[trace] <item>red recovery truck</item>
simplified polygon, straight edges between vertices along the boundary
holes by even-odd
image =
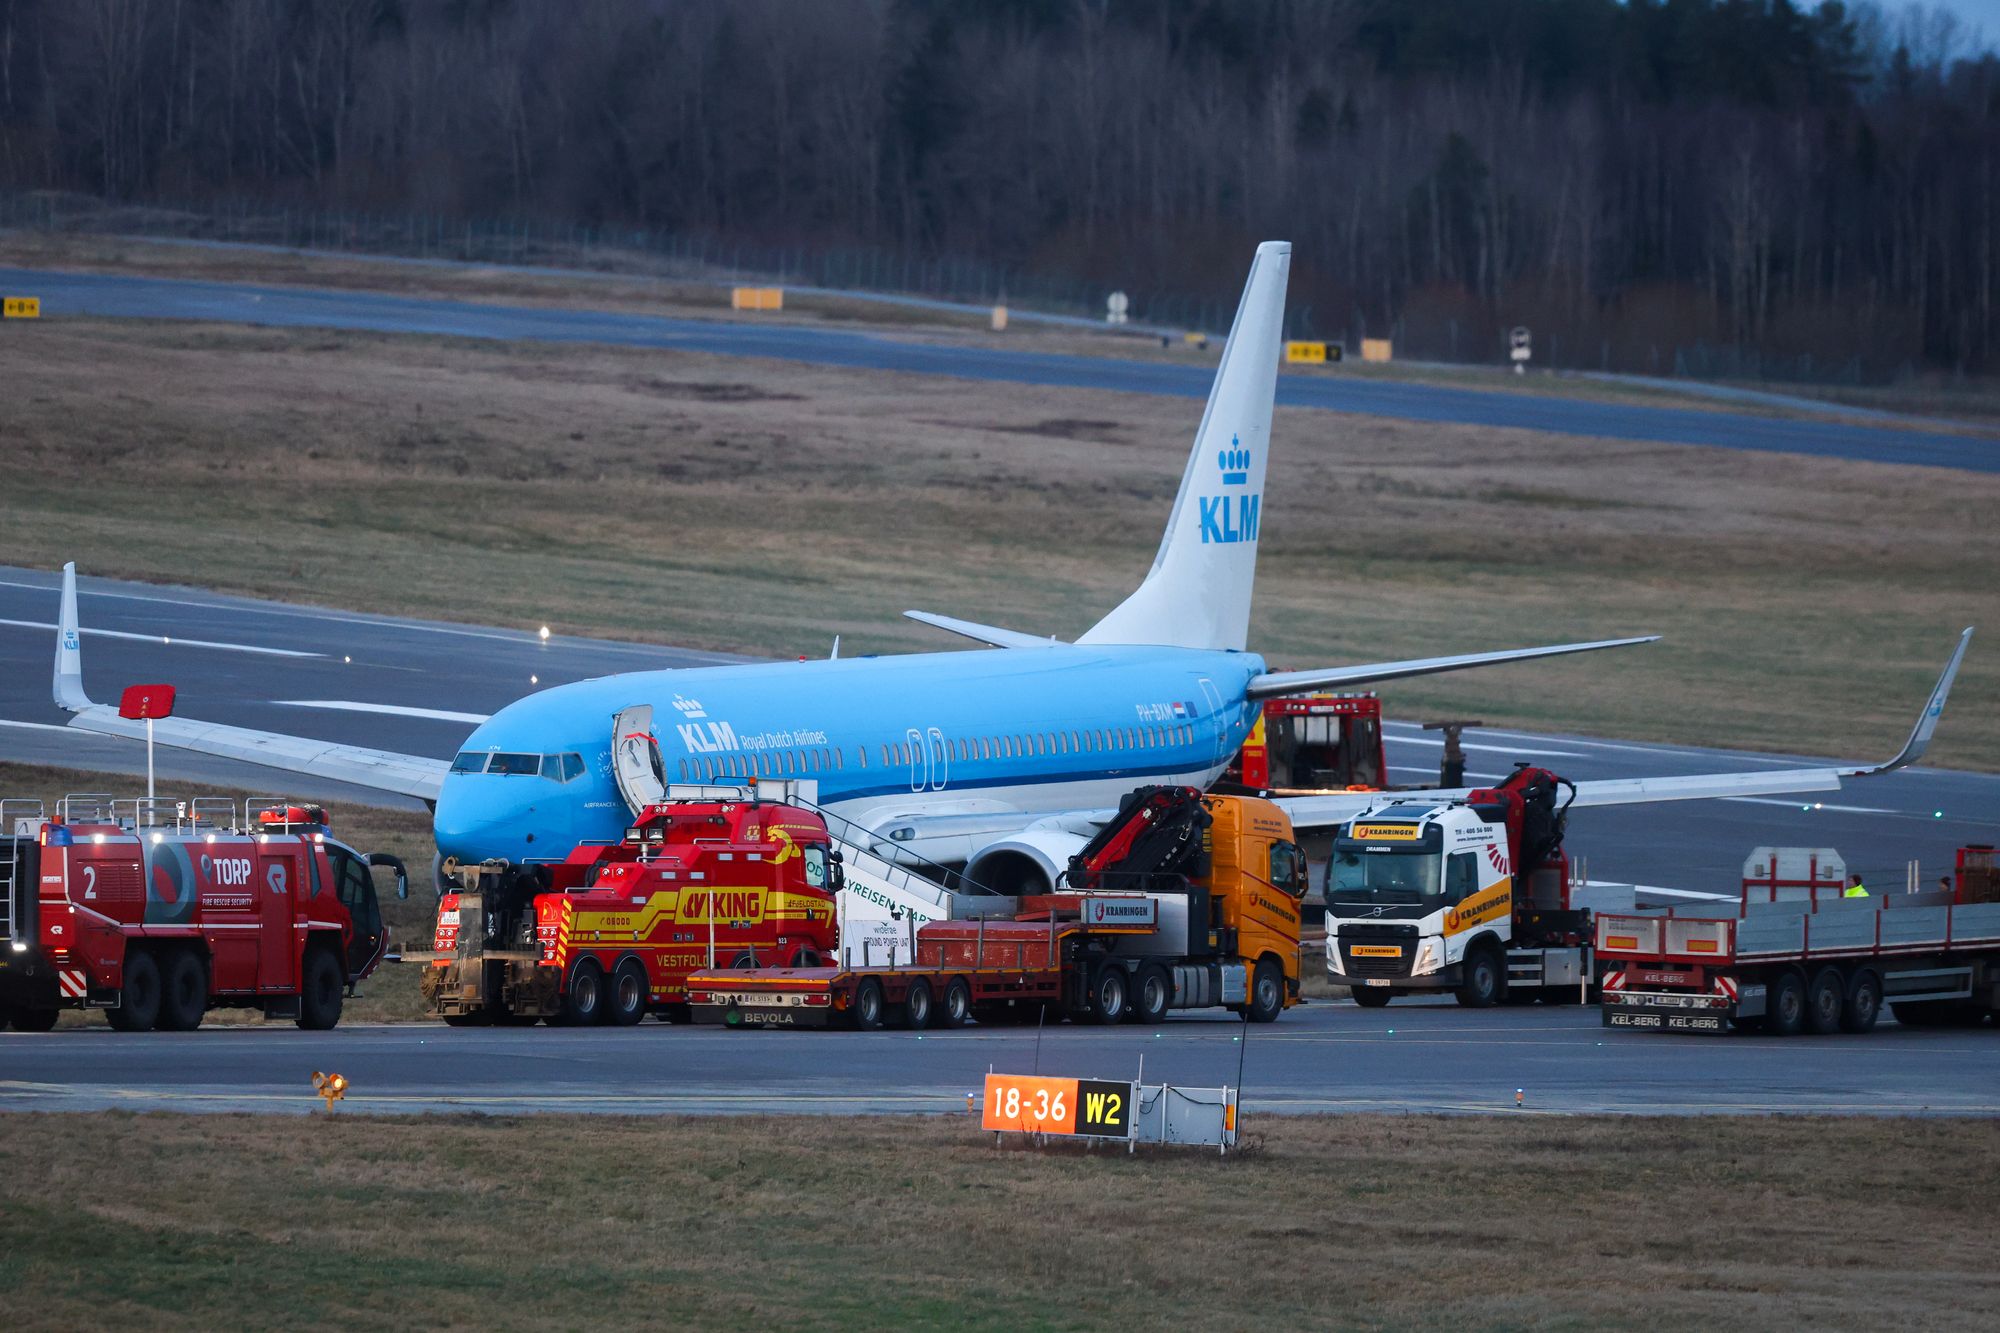
[[[1903,1025],[1977,1024],[2000,1014],[2000,884],[1991,847],[1961,848],[1952,887],[1851,898],[1838,896],[1839,886],[1807,883],[1791,895],[1772,893],[1765,883],[1746,877],[1744,900],[1724,910],[1676,908],[1597,917],[1595,944],[1603,966],[1602,1011],[1604,1026],[1716,1034],[1732,1027],[1781,1035],[1867,1032],[1874,1027],[1885,1002]]]
[[[844,1025],[870,1031],[890,1022],[909,1028],[1071,1017],[1103,1023],[1160,1021],[1170,1009],[1225,1006],[1265,1023],[1298,1001],[1300,904],[1306,885],[1304,858],[1282,809],[1255,796],[1209,795],[1185,787],[1146,787],[1131,794],[1113,820],[1072,860],[1060,892],[1011,900],[1004,914],[930,922],[913,931],[906,961],[843,958],[838,966],[703,971],[688,978],[688,997],[697,1021],[764,1028]]]
[[[820,814],[738,788],[671,787],[668,799],[644,809],[617,844],[584,844],[556,866],[446,866],[462,887],[441,896],[433,952],[405,953],[402,961],[427,964],[420,988],[433,1013],[454,1026],[493,1023],[635,1024],[655,1010],[672,1021],[686,1021],[687,976],[700,968],[816,965],[837,946],[834,894],[842,887],[842,865]]]
[[[1221,778],[1219,789],[1282,794],[1305,791],[1382,789],[1387,786],[1387,767],[1382,735],[1380,698],[1371,693],[1284,697],[1266,700],[1247,740]]]
[[[0,1012],[22,1031],[47,1031],[63,1009],[102,1008],[114,1029],[192,1031],[210,1008],[251,1008],[311,1029],[332,1029],[340,1017],[344,993],[373,970],[388,948],[370,867],[389,866],[405,894],[408,880],[400,860],[386,855],[363,856],[333,840],[320,807],[249,801],[240,811],[227,797],[177,801],[70,795],[46,818],[40,801],[0,801],[0,931],[7,940],[0,958]]]

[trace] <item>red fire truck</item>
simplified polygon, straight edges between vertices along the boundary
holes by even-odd
[[[686,1021],[687,975],[704,967],[815,966],[837,946],[834,894],[842,885],[842,867],[822,817],[811,811],[736,788],[674,787],[667,800],[646,808],[615,845],[585,844],[556,867],[520,867],[497,863],[450,869],[462,887],[441,897],[433,952],[403,954],[404,961],[428,964],[420,987],[433,1012],[453,1026],[488,1023],[637,1023],[655,1009],[672,1021]]]
[[[39,801],[0,801],[0,931],[7,941],[0,957],[0,1011],[20,1031],[47,1031],[64,1008],[103,1008],[112,1027],[125,1031],[195,1029],[209,1008],[251,1008],[314,1030],[338,1023],[345,991],[372,971],[388,949],[370,866],[391,866],[404,893],[408,878],[396,857],[360,854],[332,840],[320,807],[250,801],[240,810],[227,797],[175,801],[70,795],[48,819]]]

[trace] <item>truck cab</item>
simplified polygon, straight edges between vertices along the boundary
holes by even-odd
[[[1508,999],[1561,998],[1576,986],[1587,959],[1585,914],[1571,909],[1568,859],[1561,850],[1563,811],[1554,803],[1562,778],[1525,766],[1498,788],[1474,791],[1463,799],[1387,800],[1340,828],[1334,840],[1327,875],[1327,966],[1330,983],[1350,988],[1358,1004],[1377,1008],[1395,995],[1452,992],[1462,1004],[1478,1008]]]

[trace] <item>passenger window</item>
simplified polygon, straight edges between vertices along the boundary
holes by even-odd
[[[687,759],[682,759],[678,761],[678,771],[680,781],[685,782],[689,779],[689,765]]]
[[[842,749],[836,748],[832,750],[833,764],[835,771],[844,771],[843,756]]]
[[[1272,843],[1270,851],[1271,883],[1294,898],[1302,898],[1308,887],[1307,867],[1302,849],[1295,844],[1287,842]]]
[[[1445,895],[1448,902],[1457,903],[1478,890],[1478,854],[1471,852],[1452,853],[1448,859],[1446,872]]]
[[[818,846],[808,846],[803,851],[804,878],[807,885],[814,888],[824,888],[827,880],[827,850]]]

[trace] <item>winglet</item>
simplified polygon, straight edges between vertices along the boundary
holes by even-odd
[[[1973,626],[1963,630],[1953,653],[1936,683],[1902,751],[1887,763],[1873,767],[1840,770],[1843,776],[1868,776],[1890,772],[1917,762],[1926,753],[1974,631]]]
[[[94,706],[83,685],[77,605],[75,564],[71,561],[64,566],[53,676],[53,697],[56,704],[71,713],[81,712]]]

